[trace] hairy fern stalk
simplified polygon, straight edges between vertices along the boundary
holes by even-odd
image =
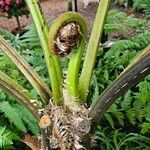
[[[12,52],[12,47],[2,38],[0,38],[0,47],[11,59],[15,64],[23,73],[25,76],[32,84],[39,94],[42,102],[44,101],[43,105],[34,106],[31,101],[28,93],[22,93],[22,87],[6,75],[4,80],[4,73],[0,72],[1,77],[0,80],[0,88],[1,88],[15,98],[18,102],[26,107],[36,119],[41,130],[40,143],[31,136],[27,134],[21,140],[34,150],[47,150],[51,149],[72,150],[86,149],[89,150],[93,148],[92,137],[92,127],[105,113],[118,97],[122,96],[125,92],[143,79],[146,75],[150,74],[150,47],[145,48],[143,52],[139,54],[121,74],[101,95],[95,104],[88,109],[86,105],[86,100],[90,82],[96,58],[99,42],[101,38],[110,2],[110,0],[101,0],[95,20],[87,50],[86,49],[81,75],[79,75],[84,51],[85,49],[86,31],[87,33],[86,25],[83,19],[79,14],[72,12],[68,12],[61,15],[54,21],[48,32],[48,28],[43,17],[37,0],[31,0],[33,1],[26,0],[27,5],[28,5],[36,27],[43,50],[51,82],[51,87],[52,91],[50,91],[45,82],[41,80],[37,73],[33,71],[31,67],[24,61],[18,53]],[[62,74],[61,64],[59,62],[60,57],[69,57],[68,69],[65,75]],[[11,108],[7,102],[0,105],[1,106],[8,106]],[[1,110],[5,113],[6,111],[0,106]],[[19,64],[13,59],[16,58]],[[36,81],[38,77],[39,81]]]

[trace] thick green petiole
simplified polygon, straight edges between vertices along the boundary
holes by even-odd
[[[47,66],[50,78],[52,91],[52,95],[55,103],[59,105],[62,104],[62,73],[59,61],[57,57],[51,54],[50,50],[48,46],[48,27],[45,20],[44,19],[42,15],[41,11],[39,7],[39,1],[35,0],[25,0],[27,5],[28,5],[29,9],[35,24],[39,37],[43,50],[45,59]]]
[[[79,81],[78,79],[79,75],[80,64],[81,62],[83,52],[85,48],[85,44],[86,45],[84,37],[83,36],[80,42],[80,44],[77,48],[76,50],[75,48],[73,52],[72,52],[68,67],[67,75],[66,80],[66,89],[68,93],[69,94],[75,97],[79,97],[78,85]],[[80,103],[81,102],[83,101],[79,99]]]
[[[79,86],[80,98],[85,102],[86,102],[88,91],[92,74],[93,73],[93,69],[95,64],[97,52],[99,46],[99,42],[102,36],[104,26],[108,10],[110,2],[110,0],[101,0],[99,5],[98,9],[94,23],[91,35],[87,49],[84,62],[83,65],[79,82]]]

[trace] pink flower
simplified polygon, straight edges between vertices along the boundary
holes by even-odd
[[[19,4],[20,2],[20,0],[16,0],[16,4]]]
[[[6,4],[10,5],[8,4],[10,4],[10,0],[5,0]]]
[[[4,12],[2,8],[0,8],[0,14],[2,14]]]
[[[0,5],[3,6],[4,4],[3,0],[0,0]]]
[[[7,11],[9,10],[9,6],[7,4],[5,7],[6,12]]]

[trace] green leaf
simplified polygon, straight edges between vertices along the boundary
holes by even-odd
[[[6,127],[0,127],[0,148],[3,148],[9,145],[12,145],[13,144],[11,134],[11,132],[6,131]]]
[[[143,81],[145,82],[140,82],[142,83],[138,84],[139,90],[140,92],[135,94],[135,97],[142,102],[143,106],[146,102],[149,102],[150,98],[150,83],[146,81]]]
[[[104,115],[106,120],[109,122],[110,126],[114,129],[114,122],[110,114],[108,113],[107,113]]]
[[[136,120],[136,118],[135,113],[133,109],[131,109],[126,112],[127,116],[128,117],[130,122],[134,125]]]
[[[32,133],[36,135],[37,137],[39,135],[40,131],[38,126],[38,122],[36,120],[32,114],[31,116],[31,114],[25,107],[18,104],[15,104],[14,106],[17,110],[21,117],[21,118],[25,124],[27,124],[29,130],[33,132]]]
[[[128,91],[125,95],[122,102],[121,103],[122,108],[125,110],[129,110],[131,107],[132,98],[131,93],[132,93],[131,90],[128,90]]]
[[[146,133],[149,131],[150,131],[150,122],[144,122],[142,125],[141,133],[145,134]]]
[[[26,127],[24,125],[23,120],[22,122],[21,118],[17,112],[16,109],[11,106],[8,102],[4,101],[2,102],[0,102],[0,111],[2,111],[9,120],[20,130],[24,132],[28,132],[26,131]]]
[[[0,101],[2,101],[6,99],[6,95],[1,89],[0,91]]]

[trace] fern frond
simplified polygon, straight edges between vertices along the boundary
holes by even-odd
[[[0,29],[0,35],[4,37],[2,38],[8,39],[6,40],[14,41],[15,40],[15,36],[10,32],[1,28]]]
[[[120,54],[120,52],[124,52],[125,50],[134,49],[139,49],[140,47],[140,45],[138,43],[130,41],[131,40],[120,40],[116,42],[115,42],[105,56],[105,58],[111,58],[116,56]]]
[[[139,87],[139,92],[137,93],[135,93],[135,97],[139,102],[140,100],[141,104],[147,104],[145,103],[149,102],[150,98],[150,82],[149,84],[148,80],[144,79],[146,80],[144,81],[140,83],[139,83],[137,87]],[[149,76],[150,78],[150,75]]]
[[[125,95],[121,103],[122,108],[126,111],[130,109],[131,109],[131,105],[132,101],[133,97],[132,99],[131,92],[132,94],[131,90],[128,90],[128,91]]]
[[[0,148],[4,148],[5,147],[13,144],[12,140],[11,133],[10,131],[6,131],[6,127],[0,127]]]
[[[19,39],[21,42],[22,43],[27,43],[32,46],[36,46],[34,45],[38,46],[36,45],[40,46],[40,44],[37,32],[34,24],[32,24],[30,25],[25,27],[25,31],[26,30],[28,31],[26,32],[21,36],[20,35]]]
[[[11,122],[19,129],[24,132],[26,132],[27,131],[25,126],[24,125],[23,120],[22,122],[21,118],[17,112],[16,109],[11,106],[7,101],[2,101],[4,102],[0,102],[0,111],[4,113],[5,115],[10,121]]]
[[[130,122],[134,125],[135,125],[136,119],[135,113],[134,109],[129,109],[131,110],[127,110],[126,114]]]
[[[114,122],[112,117],[109,113],[105,113],[107,114],[104,114],[105,119],[109,122],[110,126],[114,129]]]
[[[36,90],[38,94],[39,94],[41,98],[41,102],[45,105],[49,100],[51,96],[51,92],[47,85],[46,84],[41,78],[38,74],[38,73],[34,71],[32,67],[21,57],[13,47],[9,44],[8,43],[4,38],[0,36],[0,47],[5,54],[12,60],[17,67],[24,75]]]
[[[140,45],[140,49],[142,49],[146,47],[148,45],[150,45],[150,33],[142,33],[132,38],[131,39],[132,42],[137,43]]]
[[[19,113],[19,114],[21,117],[24,123],[27,124],[29,130],[32,131],[33,134],[38,135],[39,135],[40,131],[39,130],[38,124],[36,120],[29,112],[24,106],[17,104],[14,105],[15,109],[17,109]]]
[[[119,111],[116,104],[113,104],[108,111],[108,113],[112,114],[115,118],[117,118],[118,121],[120,125],[123,125],[123,121],[124,115],[121,111]]]
[[[145,122],[142,124],[142,128],[141,133],[145,134],[146,133],[149,131],[150,131],[150,122]]]

